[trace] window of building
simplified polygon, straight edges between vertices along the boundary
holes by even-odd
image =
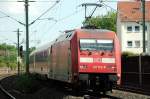
[[[135,41],[135,47],[139,48],[141,45],[139,40],[137,41]]]
[[[147,31],[147,26],[145,26],[145,31]]]
[[[140,26],[135,26],[135,32],[139,32],[140,30]]]
[[[132,47],[132,41],[127,41],[127,45],[128,47]]]
[[[128,26],[127,29],[128,32],[132,32],[132,26]]]

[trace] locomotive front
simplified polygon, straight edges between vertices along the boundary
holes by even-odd
[[[82,88],[91,89],[94,91],[101,91],[105,92],[111,90],[112,90],[113,85],[115,85],[119,80],[121,71],[120,62],[120,54],[119,43],[115,33],[111,31],[103,30],[81,30],[83,31],[78,31],[77,35],[78,41],[78,66],[79,76],[80,86],[81,84]]]

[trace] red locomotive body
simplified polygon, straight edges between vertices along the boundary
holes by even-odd
[[[118,84],[120,83],[121,67],[120,52],[120,48],[118,39],[115,33],[111,31],[106,30],[94,29],[78,29],[76,30],[68,31],[63,35],[59,37],[52,43],[47,46],[45,46],[39,50],[38,49],[30,55],[30,61],[31,59],[30,66],[30,71],[32,72],[36,72],[38,73],[47,75],[48,78],[65,82],[69,83],[73,85],[78,88],[91,89],[95,91],[101,91],[105,92],[106,91],[111,90],[113,85],[118,82]],[[40,57],[39,55],[40,52]]]

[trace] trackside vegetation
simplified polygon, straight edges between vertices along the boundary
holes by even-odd
[[[17,90],[23,93],[32,93],[38,90],[40,87],[41,86],[39,81],[37,80],[38,76],[39,75],[33,74],[29,74],[31,75],[26,74],[22,74],[18,76],[16,82],[16,86]]]
[[[16,69],[17,67],[17,50],[16,46],[12,45],[9,45],[5,43],[1,44],[0,45],[0,68],[3,67],[7,67],[11,69],[12,70]],[[22,57],[23,55],[22,59],[23,61],[22,62],[26,61],[24,59],[26,58],[24,57],[25,55],[25,51],[23,51],[23,53]],[[30,53],[36,49],[35,47],[31,47],[30,49]],[[23,66],[23,63],[22,64]]]
[[[12,69],[15,69],[17,65],[17,61],[16,63],[17,59],[17,51],[16,47],[12,45],[8,45],[4,43],[2,44],[0,44],[0,67],[8,67]]]

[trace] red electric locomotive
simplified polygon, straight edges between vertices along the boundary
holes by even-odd
[[[52,79],[64,82],[66,82],[72,85],[77,88],[81,88],[88,89],[95,91],[100,91],[105,92],[111,90],[112,90],[112,86],[117,83],[120,84],[121,74],[121,70],[120,47],[118,39],[115,33],[111,31],[107,30],[95,29],[76,29],[74,30],[66,31],[64,35],[62,35],[59,37],[53,42],[38,49],[32,53],[31,52],[30,59],[30,71],[46,75],[49,79]]]

